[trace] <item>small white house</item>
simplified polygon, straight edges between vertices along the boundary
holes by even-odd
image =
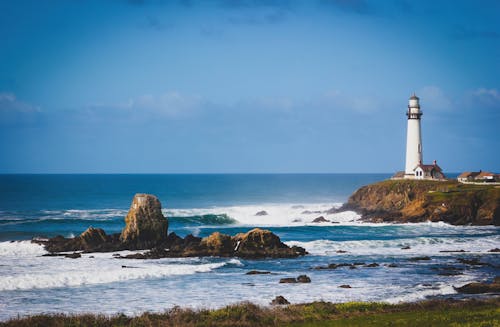
[[[425,165],[421,163],[420,162],[414,170],[414,178],[417,179],[425,179],[440,180],[445,179],[445,175],[443,174],[442,170],[437,164],[436,160],[434,160],[432,165]]]

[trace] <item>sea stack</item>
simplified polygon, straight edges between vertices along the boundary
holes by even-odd
[[[156,196],[148,194],[136,194],[133,199],[131,206],[125,220],[126,226],[122,231],[120,237],[121,242],[125,243],[128,249],[149,249],[165,241],[167,237],[168,227],[168,221],[163,215],[161,211],[161,204]]]

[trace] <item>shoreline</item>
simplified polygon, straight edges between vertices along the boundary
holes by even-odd
[[[54,314],[41,314],[15,318],[0,322],[0,327],[49,326],[65,326],[69,325],[88,326],[268,326],[327,326],[361,325],[380,326],[390,324],[415,326],[422,325],[489,325],[493,326],[500,323],[500,296],[496,295],[489,298],[471,298],[462,300],[450,299],[431,299],[422,301],[391,304],[376,302],[357,302],[335,303],[321,301],[297,304],[260,306],[249,302],[242,302],[226,306],[219,309],[195,309],[174,307],[161,313],[146,312],[136,316],[128,316],[120,313],[109,315],[99,313],[73,314],[58,313]]]

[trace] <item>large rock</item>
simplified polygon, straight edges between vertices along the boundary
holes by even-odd
[[[215,232],[210,235],[206,237],[201,240],[201,246],[207,249],[207,250],[210,255],[227,257],[225,256],[231,256],[234,250],[234,244],[232,240],[231,236],[223,234],[219,232]]]
[[[109,237],[106,234],[103,229],[90,227],[79,236],[80,242],[84,250],[89,250],[97,248],[101,246],[105,243],[109,241]]]
[[[189,235],[183,239],[172,233],[168,237],[166,242],[161,243],[162,248],[156,248],[145,253],[138,253],[126,256],[126,258],[141,259],[150,259],[164,257],[192,257],[209,256],[232,257],[239,257],[249,259],[259,259],[268,257],[277,258],[292,258],[307,254],[304,248],[294,246],[290,247],[283,243],[278,236],[267,230],[262,230],[257,228],[245,233],[241,233],[232,237],[218,232],[215,232],[203,239]]]
[[[246,258],[282,257],[295,257],[306,254],[305,249],[295,246],[289,247],[285,244],[281,242],[280,238],[269,230],[264,230],[256,228],[246,233],[241,233],[234,236],[233,240],[235,243],[235,256]]]
[[[466,284],[461,287],[455,287],[455,290],[460,293],[469,294],[495,293],[500,293],[500,277],[496,277],[493,281],[492,283],[481,283],[475,282]]]
[[[121,242],[125,244],[128,249],[146,249],[151,248],[165,241],[167,237],[168,225],[168,221],[163,215],[161,211],[161,206],[160,202],[156,196],[148,194],[136,194],[133,200],[130,208],[125,220],[126,226],[122,231],[120,237]]]

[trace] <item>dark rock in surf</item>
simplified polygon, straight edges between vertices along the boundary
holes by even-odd
[[[378,267],[379,267],[379,264],[377,263],[373,263],[369,264],[363,266],[365,267],[371,268]]]
[[[422,256],[420,257],[415,257],[407,259],[410,261],[427,261],[431,260],[431,258],[427,256]]]
[[[493,281],[492,283],[469,283],[464,285],[460,287],[454,287],[457,292],[467,294],[472,294],[495,293],[500,293],[500,278],[496,277]]]
[[[265,211],[263,210],[258,212],[254,215],[257,216],[266,216],[269,214]]]
[[[464,258],[458,258],[457,261],[463,264],[475,266],[489,266],[490,264],[479,261],[479,259],[475,258],[470,259]]]
[[[287,299],[282,296],[276,296],[276,298],[272,300],[270,304],[273,305],[287,305],[291,303],[287,300]]]
[[[311,281],[310,277],[309,277],[306,275],[299,275],[297,278],[297,282],[302,283],[310,283]]]
[[[258,275],[271,274],[271,272],[269,271],[263,271],[251,270],[246,273],[246,275]]]
[[[322,216],[316,218],[311,222],[314,223],[319,223],[330,222],[330,221],[326,219]]]

